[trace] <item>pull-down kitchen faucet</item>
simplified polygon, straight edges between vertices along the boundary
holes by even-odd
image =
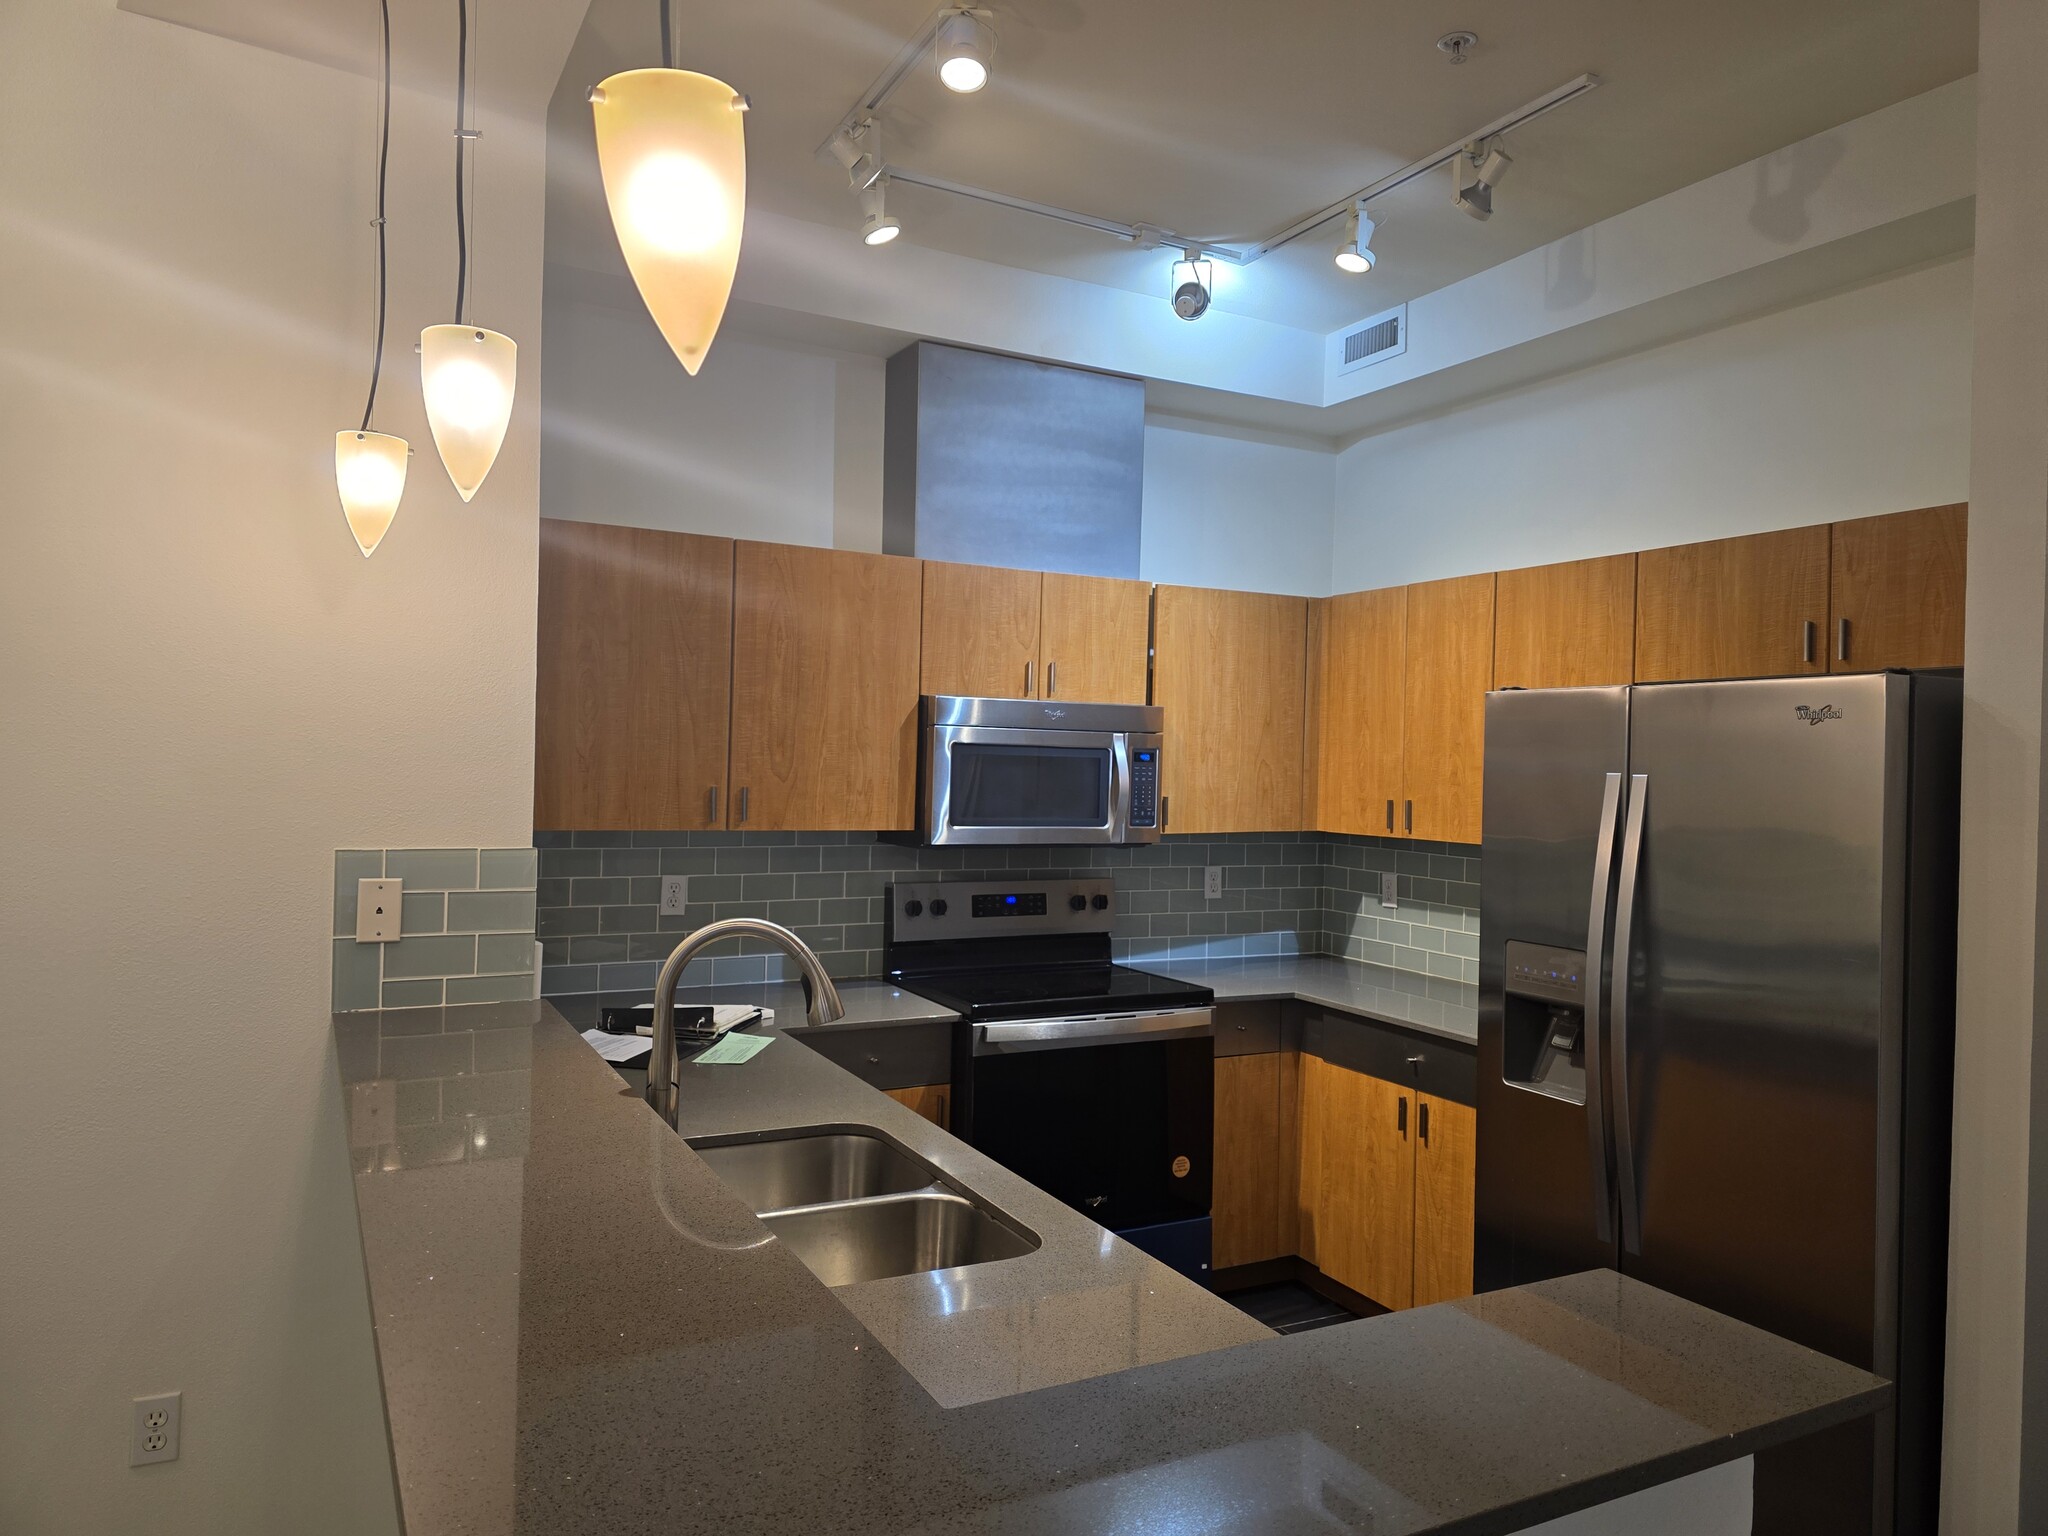
[[[775,945],[794,960],[801,973],[806,994],[808,1022],[816,1026],[844,1018],[845,1010],[841,997],[815,952],[789,929],[759,918],[729,918],[704,925],[679,943],[665,962],[656,984],[651,1025],[652,1051],[648,1066],[646,1099],[669,1126],[677,1126],[680,1093],[675,1082],[677,1053],[673,1024],[675,996],[681,974],[691,960],[705,948],[729,938],[756,938]]]

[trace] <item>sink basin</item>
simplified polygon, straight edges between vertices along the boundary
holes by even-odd
[[[689,1142],[719,1178],[743,1197],[757,1214],[825,1203],[846,1201],[927,1188],[939,1180],[935,1169],[877,1136],[848,1128],[819,1128],[794,1131],[765,1138],[706,1138]]]
[[[775,1212],[762,1217],[766,1225],[827,1285],[840,1286],[901,1275],[1019,1257],[1038,1249],[1039,1240],[960,1195],[940,1188],[910,1193]]]

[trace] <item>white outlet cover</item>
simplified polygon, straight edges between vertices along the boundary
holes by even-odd
[[[175,1460],[179,1454],[179,1439],[181,1392],[151,1396],[132,1400],[130,1466],[138,1466]]]
[[[1203,890],[1205,900],[1217,900],[1223,897],[1223,869],[1219,866],[1205,866]]]
[[[1385,908],[1396,908],[1398,904],[1397,886],[1398,882],[1397,874],[1393,872],[1383,872],[1380,876],[1380,893],[1379,898],[1381,906]]]
[[[399,879],[361,879],[358,883],[358,905],[356,939],[360,943],[394,942],[399,938],[403,882]]]
[[[662,877],[659,916],[682,915],[687,907],[687,889],[688,877],[684,875],[666,875]]]

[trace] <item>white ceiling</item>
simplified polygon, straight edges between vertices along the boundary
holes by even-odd
[[[1445,171],[1385,198],[1378,271],[1348,279],[1329,261],[1335,226],[1240,272],[1221,268],[1217,306],[1319,332],[1436,288],[1781,146],[1969,73],[1975,68],[1975,0],[1723,0],[1711,6],[1612,0],[1307,0],[1281,6],[1232,0],[996,0],[1000,40],[991,86],[971,98],[944,92],[927,63],[917,67],[883,114],[888,158],[939,176],[1127,222],[1149,222],[1214,239],[1265,235],[1587,70],[1604,86],[1510,137],[1515,166],[1486,225],[1451,208]],[[924,0],[729,0],[723,5],[678,5],[678,65],[716,74],[749,94],[749,199],[759,207],[831,226],[856,221],[840,171],[814,157],[816,146],[931,12]],[[1015,212],[899,185],[891,196],[908,241],[1027,269],[1163,295],[1168,256]],[[595,178],[584,91],[611,70],[658,62],[657,0],[593,0],[550,116],[563,177]],[[580,233],[551,226],[549,259],[606,270],[618,264],[603,221],[576,220]],[[1477,55],[1454,67],[1433,46],[1454,27],[1479,33]],[[595,192],[557,186],[580,203]]]

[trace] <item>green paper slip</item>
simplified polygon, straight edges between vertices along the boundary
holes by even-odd
[[[692,1058],[695,1063],[708,1065],[741,1064],[748,1061],[772,1043],[773,1037],[749,1035],[733,1032],[725,1035],[712,1045]]]

